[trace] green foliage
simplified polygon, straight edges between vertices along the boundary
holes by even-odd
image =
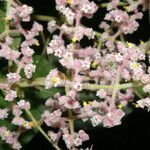
[[[5,28],[5,24],[4,20],[6,13],[5,15],[6,9],[6,4],[3,3],[3,4],[0,3],[2,6],[0,8],[0,34],[4,32]]]
[[[36,71],[33,75],[33,78],[40,77],[45,77],[47,74],[48,76],[48,74],[50,70],[55,68],[56,66],[57,60],[53,55],[50,60],[48,60],[41,55],[36,55],[33,57],[34,63],[36,66]]]
[[[41,115],[47,107],[43,104],[45,104],[45,100],[51,97],[56,93],[59,92],[62,94],[64,93],[64,89],[62,88],[52,88],[48,90],[47,90],[43,87],[34,87],[30,88],[24,88],[23,90],[25,95],[25,99],[29,100],[31,105],[31,110],[30,110],[33,115],[37,121],[40,121]],[[44,77],[48,74],[50,70],[55,68],[55,64],[57,63],[57,60],[54,56],[49,62],[47,59],[40,55],[36,55],[33,57],[34,63],[36,66],[36,73],[34,74],[33,75],[32,79],[40,77]],[[25,132],[20,136],[20,140],[23,145],[24,145],[30,142],[37,132],[38,132],[37,129],[33,129],[35,130],[32,130]],[[23,76],[25,75],[23,74],[22,74]]]
[[[11,46],[12,49],[17,50],[19,49],[21,41],[21,37],[19,36],[15,36],[13,42]]]
[[[36,129],[34,130],[29,130],[21,134],[21,135],[19,139],[21,143],[23,146],[29,143],[33,138],[38,131]]]
[[[6,108],[8,106],[8,102],[4,100],[4,98],[1,90],[0,93],[0,108]]]
[[[8,144],[7,144],[2,141],[0,141],[0,150],[11,150],[11,149]]]
[[[52,88],[48,90],[46,90],[43,88],[40,90],[36,90],[34,91],[35,97],[39,98],[40,99],[47,99],[51,97],[55,94],[59,92],[59,93],[64,94],[64,88]]]

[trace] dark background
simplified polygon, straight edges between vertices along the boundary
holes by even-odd
[[[134,111],[123,119],[122,125],[111,128],[101,128],[94,130],[86,131],[90,136],[90,141],[86,142],[84,146],[89,148],[93,143],[93,150],[104,150],[112,148],[110,149],[120,150],[124,149],[141,150],[150,150],[150,145],[149,147],[150,139],[150,113],[145,110],[139,109],[134,109]],[[45,15],[54,16],[58,15],[58,13],[55,9],[55,0],[22,0],[22,2],[34,7],[34,13],[33,15],[39,14],[40,15]],[[144,15],[143,19],[138,22],[140,22],[140,26],[138,30],[134,34],[126,36],[126,40],[132,42],[139,44],[140,40],[147,41],[149,38],[149,30],[148,11],[143,14]],[[40,133],[39,132],[27,146],[22,149],[25,150],[34,150],[32,149],[41,150],[53,150],[53,149],[50,145]],[[99,9],[92,19],[89,19],[83,18],[82,21],[83,24],[93,28],[97,31],[101,31],[98,27],[99,24],[104,17],[106,13],[106,9]],[[63,150],[66,150],[64,144],[61,140],[60,142],[63,148]],[[97,0],[96,3],[99,4],[104,1]],[[46,28],[46,23],[42,22],[39,23],[42,23]],[[44,126],[42,127],[46,130],[48,129]],[[85,42],[86,44],[90,44],[90,42],[88,43]],[[29,24],[24,25],[27,27],[28,25]],[[84,41],[83,40],[83,44],[84,46]]]

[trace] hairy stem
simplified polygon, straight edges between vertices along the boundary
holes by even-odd
[[[113,90],[112,99],[115,103],[115,101],[117,95],[118,87],[120,79],[121,71],[121,67],[119,66],[117,71],[114,87],[113,85]]]
[[[34,125],[37,129],[37,131],[38,129],[40,133],[49,141],[56,150],[60,150],[61,149],[57,146],[59,145],[54,144],[52,141],[44,131],[39,125],[38,123],[32,114],[29,110],[26,110],[27,115],[28,115],[34,124]]]
[[[45,22],[50,21],[54,19],[55,19],[55,17],[42,15],[35,15],[34,18],[41,21],[47,21]]]
[[[28,87],[40,86],[44,86],[44,84],[45,78],[41,78],[43,77],[39,78],[36,78],[32,80],[33,79],[27,80],[29,79],[22,79],[18,82],[16,83],[18,86],[23,88]],[[114,87],[114,85],[103,85],[93,84],[87,83],[83,83],[83,89],[92,91],[96,91],[100,89],[113,89]],[[123,84],[119,84],[115,87],[119,90],[121,89],[134,88],[135,86],[138,87],[137,83],[136,85],[131,83],[125,83]],[[1,79],[3,78],[0,79],[0,84],[6,84],[7,82],[6,78]],[[139,86],[141,86],[140,84]]]

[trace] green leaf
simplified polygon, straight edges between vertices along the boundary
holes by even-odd
[[[0,150],[11,150],[11,149],[8,144],[7,145],[4,141],[0,141]]]
[[[17,127],[11,124],[12,116],[9,114],[7,119],[1,120],[0,121],[0,128],[2,126],[6,126],[9,130],[13,130]],[[10,102],[5,101],[1,90],[0,92],[0,109],[8,108],[9,110],[10,104],[11,106]]]
[[[36,66],[36,71],[33,76],[33,78],[39,77],[43,77],[47,76],[50,70],[55,68],[55,64],[57,60],[56,59],[56,58],[52,56],[50,61],[49,61],[41,55],[36,55],[33,57],[34,63]]]
[[[33,130],[29,130],[25,132],[22,134],[21,135],[19,138],[20,143],[21,141],[22,146],[23,146],[29,143],[38,132],[39,131],[35,129]]]
[[[6,11],[6,4],[5,3],[1,4],[2,6],[0,8],[0,34],[4,32],[5,28],[5,24],[4,20],[6,13],[5,15]],[[2,3],[2,2],[1,1],[1,3]]]
[[[86,101],[86,102],[95,100],[100,101],[102,101],[102,99],[100,99],[97,97],[95,92],[91,91],[90,92],[86,90],[81,91],[83,92],[78,93],[78,97],[76,98],[78,98],[80,102]]]
[[[57,93],[60,92],[58,93],[64,94],[64,88],[59,87],[57,88],[52,88],[48,90],[47,90],[43,88],[39,91],[35,90],[34,93],[35,97],[39,98],[40,99],[47,99],[53,96]]]
[[[3,96],[2,95],[2,91],[0,91],[0,108],[6,108],[8,106],[8,102],[4,100]]]
[[[10,47],[15,50],[18,50],[20,46],[21,40],[21,36],[17,36],[13,37],[14,39],[12,45]]]
[[[125,111],[126,116],[133,112],[133,108],[131,106],[127,105],[127,106],[123,108],[124,113]]]
[[[46,102],[42,100],[46,100],[48,98],[52,97],[55,93],[60,92],[60,93],[64,92],[64,89],[62,88],[52,88],[49,90],[45,90],[45,88],[41,87],[37,87],[37,89],[29,88],[24,88],[24,90],[25,98],[30,101],[31,106],[31,110],[30,110],[33,115],[36,119],[38,122],[40,119],[42,114],[46,108],[45,103]],[[33,57],[34,63],[36,66],[36,71],[33,75],[32,79],[39,77],[46,77],[49,73],[50,70],[55,68],[56,64],[59,61],[56,59],[57,58],[52,56],[51,59],[52,60],[48,60],[41,55],[36,55]],[[20,140],[23,145],[24,145],[30,142],[35,135],[38,131],[35,129],[26,132],[21,135]],[[22,75],[24,76],[24,74],[22,71]]]
[[[95,127],[93,127],[91,122],[92,121],[88,120],[85,122],[84,122],[81,120],[76,120],[75,123],[75,129],[78,130],[84,129],[85,130],[91,130],[95,129],[93,130],[100,128],[104,127],[102,125],[102,124],[99,125]]]
[[[41,117],[42,112],[43,113],[46,108],[46,106],[45,106],[41,104],[41,105],[36,106],[32,107],[31,112],[36,119],[37,120],[39,120]],[[36,104],[35,103],[35,105],[36,105]]]

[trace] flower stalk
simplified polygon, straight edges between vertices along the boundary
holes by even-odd
[[[27,114],[34,124],[34,126],[35,126],[37,130],[39,130],[40,133],[49,141],[56,150],[60,150],[60,149],[57,144],[53,143],[52,141],[44,131],[39,125],[39,124],[36,120],[32,114],[29,110],[26,110],[26,112]]]

